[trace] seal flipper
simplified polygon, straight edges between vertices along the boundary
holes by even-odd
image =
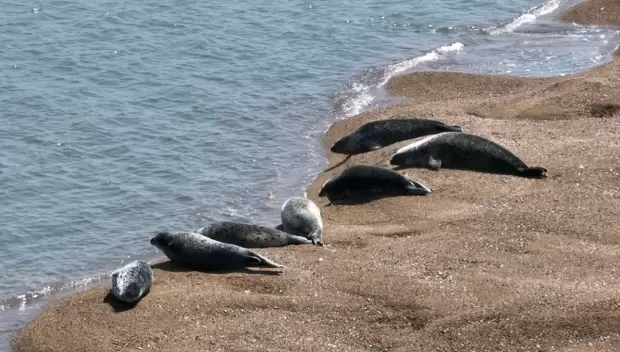
[[[367,141],[365,145],[367,149],[367,151],[372,151],[380,149],[385,147],[376,141]]]
[[[527,167],[523,168],[518,168],[517,170],[520,176],[526,177],[529,178],[546,178],[547,176],[547,169],[542,167]]]
[[[249,255],[245,257],[246,259],[246,266],[250,267],[255,266],[260,266],[261,262],[261,260],[257,257]]]
[[[276,225],[275,229],[280,231],[284,231],[284,228],[282,224],[281,224],[277,226]]]
[[[440,159],[437,159],[432,156],[430,156],[428,160],[428,168],[432,170],[438,170],[441,168],[442,162]]]
[[[324,244],[321,237],[322,237],[322,229],[319,227],[317,227],[314,231],[309,234],[307,238],[315,245],[320,246],[324,246]]]
[[[285,266],[276,263],[266,258],[255,252],[247,250],[249,252],[245,255],[246,259],[246,266],[251,267],[259,267],[280,268],[285,268]]]
[[[409,193],[411,194],[418,195],[425,195],[432,192],[432,190],[421,183],[417,181],[411,180],[410,181]]]

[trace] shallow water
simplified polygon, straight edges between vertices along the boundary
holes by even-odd
[[[446,70],[543,76],[570,73],[606,61],[617,43],[617,31],[553,22],[552,15],[576,1],[504,0],[443,0],[415,3],[400,1],[345,1],[330,3],[297,0],[280,3],[259,0],[224,3],[178,1],[54,1],[26,6],[2,0],[0,43],[0,97],[3,109],[0,126],[0,222],[4,227],[0,239],[0,349],[8,349],[8,337],[38,312],[49,299],[99,280],[108,272],[133,259],[150,259],[161,256],[147,241],[155,231],[195,229],[215,220],[239,220],[274,226],[278,223],[280,206],[287,197],[301,194],[326,162],[319,142],[326,127],[336,119],[355,114],[388,101],[382,86],[395,74],[417,70]]]

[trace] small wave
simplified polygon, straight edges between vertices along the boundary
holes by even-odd
[[[549,0],[547,2],[529,9],[525,13],[521,15],[509,22],[501,25],[497,26],[490,27],[485,29],[490,35],[497,35],[505,33],[509,33],[513,32],[518,28],[525,24],[534,22],[538,17],[548,14],[554,11],[560,7],[561,0]]]
[[[363,84],[362,82],[352,82],[350,89],[350,93],[352,94],[352,98],[347,100],[343,105],[342,108],[346,116],[351,116],[360,113],[363,108],[371,104],[374,98],[371,93],[372,86]]]
[[[100,282],[109,276],[109,274],[104,274],[106,275],[95,276],[73,281],[66,283],[46,286],[39,290],[26,292],[26,293],[18,295],[8,299],[0,301],[0,312],[9,309],[24,309],[31,303],[35,301],[48,298],[52,298],[57,295],[63,293],[87,288],[92,285]]]
[[[463,50],[464,44],[456,42],[451,44],[442,46],[424,54],[410,59],[406,59],[386,66],[381,68],[374,68],[367,71],[361,76],[353,80],[337,93],[335,99],[335,105],[339,107],[338,115],[342,117],[349,117],[359,114],[374,103],[377,97],[379,90],[383,88],[388,81],[393,77],[426,62],[437,61],[449,54]]]
[[[0,312],[12,310],[24,310],[41,302],[46,303],[50,300],[58,298],[71,293],[84,290],[103,283],[107,279],[111,276],[111,270],[107,270],[108,272],[98,275],[87,276],[81,279],[75,280],[68,282],[60,282],[53,284],[47,285],[37,290],[32,290],[25,293],[6,298],[0,299]],[[134,260],[142,260],[151,263],[158,258],[154,252],[145,252],[140,254],[129,256],[121,260],[116,266],[119,267]]]
[[[448,45],[442,46],[436,49],[421,56],[399,62],[395,64],[390,65],[387,73],[384,79],[381,83],[381,85],[385,85],[389,80],[392,77],[416,66],[422,63],[427,62],[439,60],[441,56],[451,52],[456,52],[461,51],[464,47],[463,43],[458,42]]]

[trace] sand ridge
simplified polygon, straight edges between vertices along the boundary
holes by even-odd
[[[392,93],[410,98],[405,102],[334,123],[322,141],[327,151],[336,139],[351,132],[365,122],[397,116],[428,115],[503,144],[530,165],[547,167],[549,178],[542,180],[450,170],[406,169],[404,173],[436,190],[427,196],[387,198],[356,206],[328,206],[326,199],[317,197],[322,184],[330,177],[355,164],[387,165],[392,152],[410,142],[401,142],[376,151],[351,157],[345,164],[320,174],[308,188],[308,197],[317,202],[323,212],[325,248],[308,245],[257,250],[271,259],[288,267],[279,274],[272,270],[253,270],[245,273],[209,274],[182,270],[166,262],[154,265],[155,280],[150,294],[133,310],[123,310],[106,300],[107,285],[74,295],[53,304],[15,337],[15,352],[64,351],[561,351],[619,351],[620,341],[620,240],[618,213],[620,206],[620,83],[619,60],[574,76],[538,79],[454,73],[425,72],[396,77],[388,83]],[[620,3],[616,0],[589,0],[562,15],[565,20],[620,25]],[[328,153],[329,169],[345,157]]]

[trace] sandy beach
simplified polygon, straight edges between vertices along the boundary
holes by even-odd
[[[346,163],[320,174],[308,188],[308,196],[323,209],[326,248],[307,245],[256,250],[288,268],[281,270],[257,270],[228,274],[211,274],[182,270],[166,261],[154,265],[155,281],[151,292],[134,309],[124,310],[107,299],[108,284],[56,301],[14,338],[14,352],[73,351],[420,351],[561,351],[566,352],[619,351],[620,341],[620,143],[620,57],[616,56],[612,62],[575,75],[550,78],[533,78],[441,72],[423,72],[394,77],[387,86],[392,94],[409,98],[404,103],[375,110],[333,124],[324,137],[329,169],[345,158],[328,152],[335,140],[369,121],[402,116],[429,116],[503,144],[530,165],[547,167],[549,178],[540,180],[453,170],[406,169],[404,173],[436,190],[425,197],[395,197],[353,206],[329,206],[318,194],[322,183],[348,166],[359,164],[387,165],[394,150],[411,142],[406,141],[376,151],[351,157]],[[585,24],[620,25],[620,2],[616,0],[590,0],[562,13],[561,19]]]

